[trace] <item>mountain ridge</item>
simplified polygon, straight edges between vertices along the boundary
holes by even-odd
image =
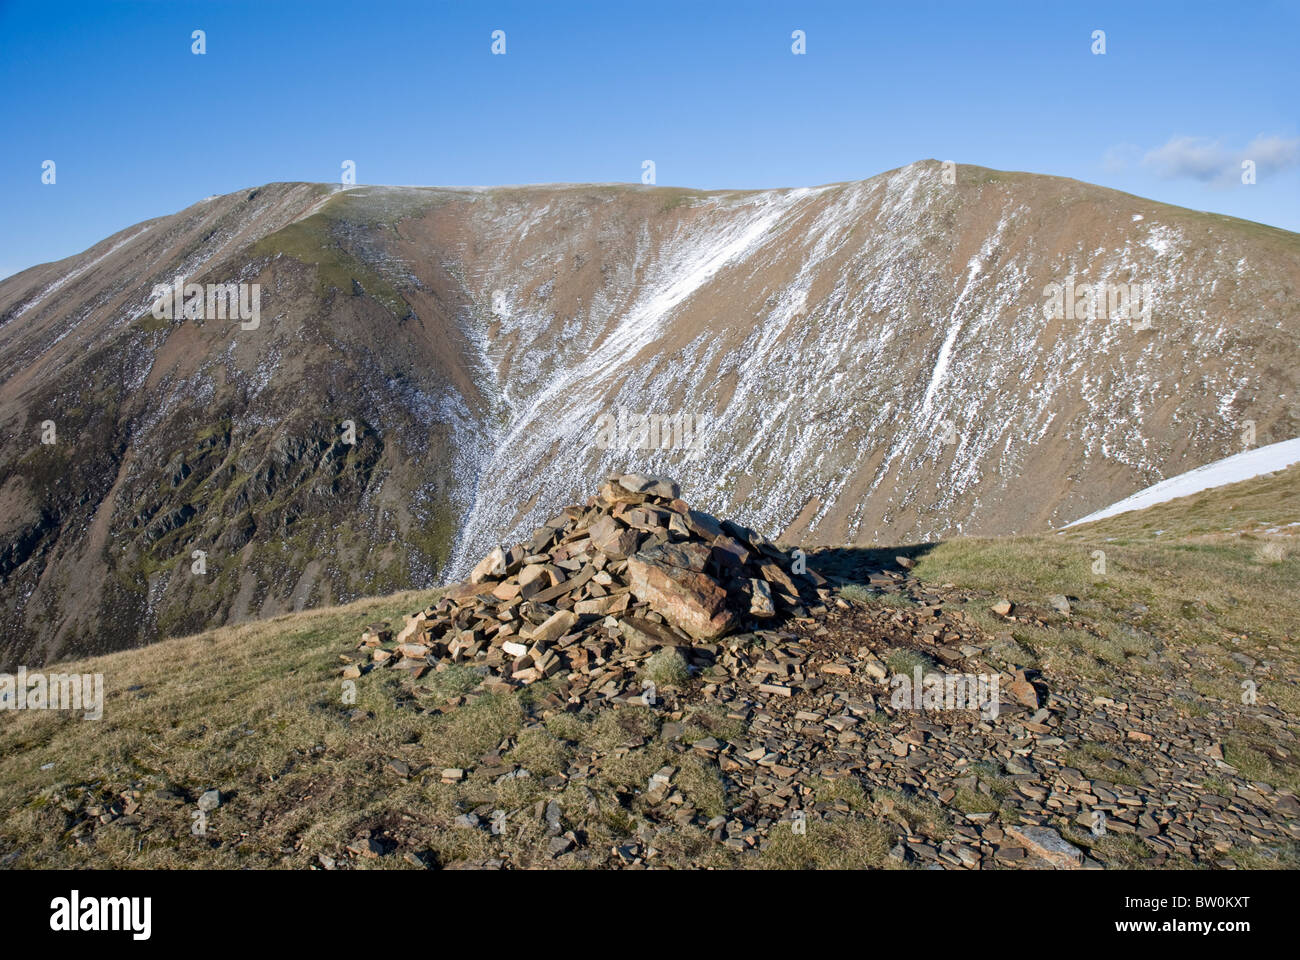
[[[1049,528],[1237,447],[1242,421],[1253,420],[1261,441],[1300,433],[1294,359],[1300,236],[1063,179],[956,166],[956,184],[944,184],[942,165],[923,161],[861,181],[770,191],[708,191],[631,185],[471,189],[275,184],[210,199],[113,235],[80,255],[0,280],[0,496],[11,505],[0,593],[11,659],[120,648],[159,636],[463,575],[467,563],[572,498],[591,475],[615,468],[673,475],[701,492],[701,507],[801,541],[870,543]],[[216,322],[159,322],[149,315],[152,288],[181,275],[195,282],[261,284],[262,329],[245,333]],[[1072,276],[1154,286],[1154,331],[1100,318],[1044,321],[1042,288]],[[616,413],[695,418],[701,450],[600,450],[595,420]],[[218,573],[198,582],[188,572],[192,550],[205,549]],[[35,444],[43,421],[54,420],[69,449]],[[357,444],[339,442],[344,420],[355,423]]]

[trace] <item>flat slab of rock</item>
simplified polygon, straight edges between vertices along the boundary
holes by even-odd
[[[677,499],[680,495],[680,486],[674,481],[638,474],[626,474],[617,478],[617,483],[626,490],[635,493],[642,493],[667,499]]]
[[[549,644],[565,634],[578,622],[579,616],[571,611],[563,610],[557,612],[531,631],[526,638],[535,644]]]
[[[470,573],[469,580],[471,584],[479,584],[489,577],[498,578],[506,575],[507,565],[507,559],[505,550],[498,546],[481,560]]]
[[[776,611],[770,588],[765,580],[751,579],[752,596],[750,610],[751,615],[763,618],[775,617]]]
[[[628,645],[628,649],[635,653],[647,652],[662,646],[680,646],[689,645],[689,640],[678,635],[665,625],[635,617],[625,617],[620,622],[620,630]]]
[[[632,595],[697,640],[710,640],[724,635],[736,626],[736,616],[726,607],[727,593],[717,582],[702,572],[670,565],[646,554],[638,553],[628,558],[626,574]]]
[[[1005,828],[1005,832],[1009,838],[1019,843],[1029,852],[1058,868],[1075,868],[1083,865],[1084,855],[1082,851],[1064,839],[1054,829],[1038,826],[1012,825]]]

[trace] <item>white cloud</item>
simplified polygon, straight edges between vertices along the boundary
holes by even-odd
[[[1205,182],[1210,182],[1233,174],[1233,159],[1231,154],[1220,142],[1197,137],[1175,137],[1162,146],[1147,152],[1141,162],[1143,166],[1153,169],[1161,179],[1193,179]]]
[[[1136,163],[1166,180],[1189,179],[1218,186],[1227,186],[1239,182],[1243,161],[1250,160],[1255,163],[1258,176],[1263,177],[1300,166],[1300,139],[1260,134],[1243,148],[1233,149],[1221,140],[1204,137],[1176,136],[1160,146],[1143,152],[1131,144],[1121,144],[1107,149],[1102,162],[1108,171],[1115,172]]]
[[[1257,137],[1247,146],[1241,159],[1254,160],[1260,173],[1272,173],[1288,169],[1300,165],[1300,138],[1285,139],[1277,136],[1261,136]]]

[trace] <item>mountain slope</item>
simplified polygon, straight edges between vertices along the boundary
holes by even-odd
[[[754,764],[736,770],[748,739],[827,740],[816,722],[774,738],[775,697],[747,723],[702,700],[699,677],[680,705],[647,707],[618,697],[572,710],[547,680],[517,692],[484,696],[463,666],[403,681],[404,671],[378,670],[356,681],[354,702],[341,695],[340,656],[356,660],[361,630],[425,606],[434,594],[410,592],[220,629],[59,667],[63,672],[104,674],[103,720],[33,711],[9,713],[0,727],[0,868],[409,868],[464,865],[524,867],[624,865],[618,850],[635,850],[662,866],[883,867],[908,861],[888,853],[902,843],[916,865],[1032,866],[1006,828],[1044,821],[1104,867],[1293,867],[1300,863],[1300,649],[1300,555],[1295,538],[1265,533],[1300,521],[1300,466],[1057,534],[953,541],[887,550],[842,549],[810,554],[811,565],[832,577],[845,604],[798,629],[818,663],[843,662],[861,644],[881,640],[870,624],[881,621],[893,650],[936,650],[936,622],[968,636],[997,669],[1029,668],[1048,688],[1046,728],[1009,709],[994,726],[1006,751],[979,750],[983,734],[959,715],[927,716],[868,707],[844,744],[871,771],[839,776],[828,752],[797,769],[791,792],[808,814],[804,836],[735,803]],[[786,711],[860,710],[864,679],[826,672],[827,687],[783,701]],[[650,777],[669,763],[681,809],[699,814],[645,833]],[[761,846],[723,842],[711,817],[767,831]],[[551,802],[580,841],[557,857],[548,826]],[[193,836],[199,796],[215,788],[223,798]],[[1259,558],[1258,546],[1280,539],[1291,549],[1280,558]],[[989,611],[997,596],[1016,602],[1010,618]],[[1094,810],[1109,811],[1109,830],[1093,834]],[[900,577],[894,554],[916,560],[910,577]],[[726,745],[726,759],[703,750],[709,736]],[[1069,615],[1052,608],[1052,594],[1069,595]],[[1093,550],[1108,554],[1106,573],[1096,573]],[[845,616],[863,630],[841,639]],[[1062,807],[1035,803],[1051,791]]]
[[[1243,420],[1254,420],[1261,443],[1300,433],[1296,361],[1300,236],[1250,223],[1174,208],[1073,181],[959,165],[952,185],[931,160],[862,181],[796,190],[709,192],[611,185],[458,189],[276,185],[212,200],[119,234],[82,255],[0,282],[0,499],[7,507],[0,572],[5,665],[128,646],[169,634],[458,576],[495,541],[510,539],[611,467],[675,475],[713,512],[813,543],[863,543],[1048,529],[1236,448]],[[152,287],[180,275],[198,282],[260,283],[263,323],[254,331],[226,321],[158,321],[148,314]],[[1116,318],[1044,319],[1044,287],[1069,279],[1154,285],[1150,330]],[[605,449],[598,418],[619,413],[691,418],[696,449]],[[38,443],[44,421],[58,425],[58,443]],[[193,550],[207,553],[207,574],[191,574]],[[344,442],[343,421],[353,421],[358,442]]]

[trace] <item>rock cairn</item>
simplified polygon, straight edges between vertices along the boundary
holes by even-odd
[[[375,665],[423,672],[463,663],[481,672],[488,691],[502,691],[568,671],[595,675],[612,659],[641,658],[665,647],[675,647],[690,664],[710,663],[722,637],[780,617],[802,617],[827,594],[825,580],[795,563],[793,557],[754,531],[689,507],[675,482],[634,473],[609,477],[584,506],[568,506],[536,530],[527,542],[493,549],[462,583],[450,587],[435,604],[410,616],[395,638],[387,624],[373,624],[361,638]],[[358,677],[364,668],[354,664],[347,672]]]

